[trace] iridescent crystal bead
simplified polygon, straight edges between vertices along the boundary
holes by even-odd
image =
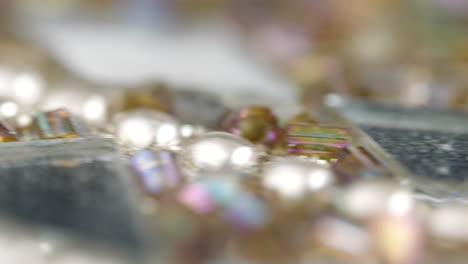
[[[288,146],[288,150],[289,154],[312,156],[327,160],[335,158],[341,150],[349,145],[351,141],[350,132],[348,128],[310,124],[299,123],[297,124],[289,124],[286,129],[286,138]]]
[[[253,145],[243,138],[224,132],[211,132],[195,139],[186,146],[184,153],[184,158],[188,166],[193,169],[200,171],[210,172],[214,172],[226,170],[244,170],[249,169],[256,165],[258,156]]]
[[[118,141],[125,146],[136,148],[145,148],[154,145],[161,147],[172,147],[178,144],[180,139],[179,132],[179,125],[177,121],[167,114],[148,109],[138,109],[120,113],[114,117],[114,123]]]
[[[261,106],[249,106],[238,111],[232,121],[229,122],[229,131],[234,134],[245,138],[255,143],[263,143],[269,145],[273,144],[279,139],[279,133],[278,120],[270,108]]]
[[[13,129],[9,124],[3,121],[0,121],[0,143],[18,141],[18,138],[16,133]]]
[[[36,131],[41,139],[69,138],[79,137],[87,135],[87,128],[84,122],[65,109],[60,109],[52,111],[46,112],[42,112],[37,115],[34,121],[34,127]]]
[[[363,146],[353,147],[355,146],[351,146],[346,148],[340,153],[338,157],[338,161],[333,165],[333,169],[337,176],[339,182],[345,184],[350,182],[360,177],[375,177],[389,172],[387,171],[382,163],[382,161],[367,148]]]
[[[153,151],[146,149],[133,154],[130,158],[130,164],[133,170],[138,177],[145,191],[150,194],[157,194],[167,189],[172,189],[178,186],[181,182],[183,178],[182,173],[179,167],[175,153],[168,151]]]
[[[172,96],[170,91],[166,84],[158,82],[150,82],[134,88],[124,90],[123,95],[121,106],[122,111],[126,111],[141,108],[145,108],[167,113],[171,112],[171,98]]]

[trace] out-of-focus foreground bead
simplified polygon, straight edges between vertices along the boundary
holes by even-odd
[[[411,193],[405,190],[397,190],[391,193],[386,204],[385,203],[381,213],[372,218],[369,229],[373,233],[374,244],[380,256],[389,263],[402,264],[411,264],[424,263],[425,238],[424,235],[423,223],[420,217],[414,209],[414,202]]]

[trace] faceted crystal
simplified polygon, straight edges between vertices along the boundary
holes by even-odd
[[[244,139],[228,133],[220,132],[210,132],[192,141],[186,148],[184,152],[184,158],[188,166],[196,170],[212,172],[227,170],[243,170],[251,168],[257,163],[257,154],[253,145]]]
[[[312,124],[296,123],[298,124],[289,124],[286,129],[288,148],[288,152],[291,154],[313,156],[326,160],[336,158],[339,152],[350,144],[351,140],[349,129],[340,127],[327,126]]]
[[[146,149],[133,154],[130,160],[131,166],[133,170],[138,177],[146,192],[150,194],[157,194],[166,189],[171,189],[176,187],[182,182],[182,173],[177,163],[176,155],[172,152],[166,151],[153,151]]]
[[[39,135],[40,139],[70,138],[87,136],[87,128],[83,121],[76,117],[66,109],[59,109],[52,111],[46,112],[42,112],[37,115],[34,122],[34,127]]]
[[[0,143],[18,141],[18,138],[16,132],[11,128],[9,124],[3,121],[0,121]]]
[[[234,134],[245,138],[255,143],[264,143],[268,145],[274,144],[279,139],[279,128],[277,119],[270,108],[261,106],[249,106],[251,107],[246,107],[237,112],[233,120],[229,122],[229,131]]]
[[[351,146],[346,148],[342,151],[338,157],[338,161],[334,164],[333,169],[337,176],[340,183],[348,183],[360,177],[367,177],[378,176],[388,172],[383,165],[380,159],[375,155],[367,148],[362,146],[355,147]]]

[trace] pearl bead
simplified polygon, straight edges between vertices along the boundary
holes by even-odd
[[[116,116],[114,122],[116,129],[117,138],[121,144],[129,147],[140,148],[144,148],[153,145],[161,147],[171,147],[177,145],[179,142],[179,124],[170,116],[160,112],[144,109],[139,109],[121,113]]]
[[[263,179],[263,184],[266,188],[271,189],[279,193],[283,197],[287,199],[297,200],[302,198],[307,192],[314,192],[319,191],[331,185],[334,180],[334,176],[331,170],[325,167],[319,166],[313,163],[289,157],[275,160],[272,164],[267,165],[264,170]]]
[[[189,164],[192,167],[198,170],[209,171],[234,170],[243,170],[251,168],[257,164],[258,157],[253,145],[246,140],[237,136],[223,132],[210,132],[196,139],[189,144],[184,153],[185,159]]]

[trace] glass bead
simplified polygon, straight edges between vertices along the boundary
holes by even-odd
[[[193,141],[188,144],[184,153],[184,158],[188,166],[196,170],[208,172],[214,172],[226,170],[244,170],[252,168],[257,162],[258,156],[253,145],[246,140],[237,136],[223,132],[210,132],[193,140]]]
[[[59,109],[52,111],[39,113],[35,118],[33,126],[35,130],[41,139],[69,138],[80,137],[85,136],[88,134],[86,125],[83,122],[83,121],[75,116],[66,109]]]
[[[16,133],[12,127],[7,123],[4,121],[0,121],[0,143],[18,141],[18,138]]]
[[[116,134],[118,141],[125,146],[135,148],[145,148],[154,145],[161,147],[171,147],[177,145],[180,139],[179,132],[179,125],[175,119],[168,115],[163,113],[148,109],[136,109],[118,114],[114,119]]]

